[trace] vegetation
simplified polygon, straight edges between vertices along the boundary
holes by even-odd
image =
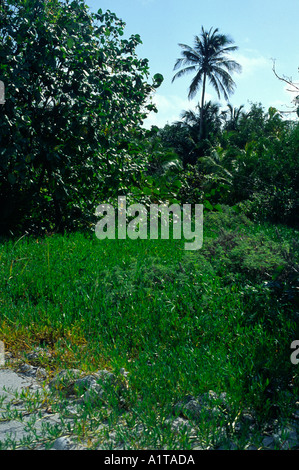
[[[1,335],[8,349],[26,360],[27,352],[41,348],[48,354],[38,356],[33,365],[46,367],[50,375],[58,370],[73,367],[88,371],[107,369],[117,373],[123,368],[128,372],[128,387],[125,395],[127,413],[112,396],[110,402],[110,427],[115,427],[124,418],[128,422],[122,426],[122,439],[129,448],[148,447],[191,448],[194,438],[182,429],[177,438],[166,424],[176,405],[186,396],[198,396],[213,390],[218,396],[225,390],[230,411],[221,418],[222,425],[236,421],[246,409],[254,415],[256,439],[264,425],[276,419],[285,420],[295,409],[295,399],[298,388],[296,368],[290,361],[290,344],[296,337],[296,309],[299,303],[292,269],[298,269],[298,254],[294,231],[279,226],[277,231],[270,225],[256,225],[243,216],[224,208],[221,214],[211,213],[205,218],[204,248],[197,253],[186,252],[181,240],[97,240],[92,236],[76,233],[65,236],[57,234],[41,238],[25,237],[16,243],[9,241],[1,246]],[[223,441],[217,436],[219,420],[209,422],[203,417],[194,421],[198,441],[211,445],[208,437],[213,429],[215,446]],[[129,441],[138,422],[148,430],[141,440]],[[232,432],[231,436],[240,449],[248,443],[242,434]],[[94,410],[92,416],[103,415],[108,411],[103,406]],[[85,430],[92,432],[92,421],[90,417]],[[75,426],[73,434],[81,435]],[[276,281],[278,288],[270,287]]]
[[[224,203],[234,207],[256,220],[287,224],[298,228],[299,186],[299,162],[298,158],[299,142],[298,124],[293,121],[286,121],[275,108],[270,108],[266,113],[261,104],[252,104],[248,113],[242,109],[233,110],[232,105],[227,111],[221,112],[219,106],[206,102],[205,109],[206,138],[201,142],[199,129],[200,113],[187,112],[183,114],[183,120],[158,130],[158,135],[166,147],[175,151],[181,157],[184,167],[181,177],[182,186],[180,192],[182,200],[194,203],[199,200],[205,201],[207,209],[213,207],[219,203]]]
[[[113,393],[107,407],[87,405],[73,430],[79,438],[85,428],[94,436],[94,422],[108,421],[111,430],[122,420],[127,429],[119,431],[126,448],[192,448],[194,439],[185,428],[175,435],[166,422],[181,400],[213,391],[217,396],[226,393],[226,411],[214,420],[205,416],[191,420],[196,432],[196,441],[207,447],[221,445],[223,426],[239,449],[247,447],[246,430],[236,425],[245,409],[253,416],[252,426],[257,444],[262,430],[278,422],[286,422],[295,410],[298,393],[298,370],[290,359],[292,342],[298,338],[299,274],[298,228],[299,186],[299,127],[297,121],[288,121],[274,108],[265,111],[261,104],[252,103],[250,110],[230,104],[223,111],[218,103],[204,102],[206,79],[210,79],[218,94],[227,98],[234,85],[229,73],[240,67],[225,55],[235,49],[228,37],[212,30],[197,37],[195,51],[186,45],[177,66],[200,67],[190,87],[191,94],[202,84],[202,99],[195,112],[183,111],[181,121],[159,128],[143,129],[143,120],[152,109],[151,96],[164,79],[159,73],[150,79],[148,60],[137,57],[136,48],[141,40],[138,34],[124,40],[125,23],[109,11],[91,14],[82,0],[67,1],[5,0],[0,7],[0,78],[5,84],[5,104],[1,105],[0,126],[0,338],[14,357],[27,360],[29,351],[39,349],[48,352],[34,360],[52,376],[57,370],[75,367],[87,372],[105,368],[119,375],[123,367],[129,374],[121,408]],[[130,203],[202,203],[204,207],[204,241],[202,249],[195,252],[184,251],[184,240],[98,240],[95,236],[95,210],[99,203],[113,203],[119,195],[125,195]],[[141,423],[145,431],[137,439],[136,430]],[[61,434],[66,429],[62,426],[54,431]]]
[[[146,166],[147,156],[138,148],[143,132],[140,125],[148,110],[154,109],[149,100],[152,91],[163,80],[160,75],[153,76],[153,85],[148,85],[149,70],[148,61],[137,57],[135,49],[141,40],[138,34],[123,40],[124,23],[111,12],[90,14],[82,0],[71,2],[27,0],[18,1],[8,0],[1,7],[1,59],[0,72],[2,81],[6,84],[6,104],[2,106],[0,132],[1,146],[0,181],[1,213],[1,230],[20,230],[44,227],[49,230],[53,226],[62,232],[65,228],[79,228],[91,221],[95,205],[104,195],[109,198],[119,191],[130,191],[130,187],[141,178],[140,174]]]

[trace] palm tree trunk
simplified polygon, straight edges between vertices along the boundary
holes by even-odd
[[[200,140],[202,140],[203,134],[203,120],[204,102],[205,95],[206,79],[206,73],[204,73],[203,82],[202,94],[201,101],[200,118],[200,137],[199,135]]]

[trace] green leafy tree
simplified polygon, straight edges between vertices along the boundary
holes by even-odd
[[[210,101],[204,104],[203,111],[198,103],[195,110],[191,110],[183,111],[181,115],[182,120],[181,122],[181,126],[186,128],[188,132],[188,142],[193,144],[189,153],[186,163],[196,163],[199,157],[203,156],[211,145],[215,145],[215,142],[220,134],[222,122],[220,112],[219,114],[220,106],[218,103],[213,103]]]
[[[279,137],[279,136],[288,126],[288,122],[282,119],[281,115],[274,107],[270,107],[266,113],[261,103],[257,104],[253,102],[249,111],[238,114],[235,131],[233,134],[229,132],[233,130],[231,126],[231,119],[227,120],[227,125],[224,126],[224,130],[228,131],[228,140],[225,146],[237,145],[240,148],[244,148],[246,144],[254,141],[262,143],[263,139],[275,136]]]
[[[186,125],[181,121],[170,124],[166,124],[163,128],[159,130],[159,135],[164,146],[168,149],[172,149],[180,158],[182,162],[184,169],[188,163],[195,163],[196,159],[196,155],[194,151],[194,141],[190,135],[190,131]]]
[[[204,104],[203,115],[203,122],[204,122],[202,139],[200,139],[200,124],[201,108],[199,103],[194,110],[190,110],[182,111],[180,120],[171,125],[167,125],[158,132],[165,146],[173,149],[178,154],[182,161],[184,169],[189,164],[193,165],[197,162],[198,158],[204,154],[206,149],[215,144],[215,140],[221,135],[222,117],[220,113],[220,105],[210,101]]]
[[[194,47],[183,44],[179,44],[182,49],[181,53],[182,57],[176,60],[174,70],[181,69],[173,76],[173,81],[178,78],[188,73],[196,73],[189,88],[189,99],[192,99],[196,94],[200,86],[202,86],[201,101],[201,113],[200,138],[203,134],[203,115],[207,78],[216,92],[219,99],[222,94],[227,101],[229,95],[234,92],[235,84],[231,76],[231,72],[241,72],[241,66],[234,60],[229,57],[229,54],[237,50],[237,46],[233,45],[233,41],[229,36],[219,33],[218,27],[217,29],[206,31],[202,28],[201,36],[195,36]]]
[[[154,108],[150,101],[151,94],[164,78],[157,73],[152,84],[148,84],[149,72],[148,60],[137,58],[136,47],[142,42],[138,34],[124,39],[125,23],[109,11],[90,13],[83,0],[64,1],[56,0],[4,0],[0,7],[0,79],[5,85],[5,104],[1,105],[0,124],[0,217],[1,231],[22,229],[34,226],[59,229],[90,223],[97,204],[130,186],[133,175],[138,175],[146,166],[140,147],[136,148],[135,141],[142,141],[143,131],[141,125],[148,112]]]
[[[251,110],[247,113],[242,114],[235,132],[224,130],[220,139],[221,145],[214,146],[201,161],[201,166],[204,174],[203,183],[203,191],[211,193],[211,189],[216,190],[223,184],[221,194],[216,193],[211,202],[220,201],[231,205],[244,203],[251,216],[255,215],[260,219],[289,224],[294,226],[298,225],[296,214],[299,205],[298,194],[298,135],[299,125],[283,120],[280,114],[275,108],[270,107],[266,113],[261,105],[252,105]]]

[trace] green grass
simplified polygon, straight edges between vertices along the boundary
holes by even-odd
[[[52,356],[42,359],[41,365],[53,372],[68,366],[90,371],[106,368],[116,373],[123,367],[129,372],[128,404],[131,411],[130,420],[140,420],[153,430],[144,440],[144,445],[171,445],[171,432],[161,439],[160,423],[170,414],[174,404],[187,395],[197,396],[212,390],[217,393],[226,392],[233,420],[244,409],[253,409],[259,426],[273,418],[285,419],[292,413],[298,392],[298,367],[290,362],[290,344],[298,335],[296,316],[299,301],[265,288],[264,282],[288,272],[291,265],[298,262],[295,240],[299,233],[288,228],[253,224],[243,216],[226,211],[204,217],[204,247],[196,252],[184,251],[184,240],[99,240],[92,234],[75,233],[62,236],[55,234],[36,239],[26,236],[18,240],[3,241],[0,245],[0,337],[5,343],[7,349],[19,355],[37,346],[49,349]],[[203,436],[210,425],[203,421],[197,424]],[[182,434],[180,442],[181,449],[190,446]],[[282,284],[287,286],[286,275]]]

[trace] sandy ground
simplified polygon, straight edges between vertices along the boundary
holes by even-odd
[[[37,412],[27,412],[25,405],[21,395],[22,391],[28,391],[36,392],[41,386],[39,382],[32,378],[8,368],[0,367],[0,397],[4,397],[0,402],[0,444],[5,445],[3,444],[11,441],[10,449],[15,448],[13,443],[17,443],[17,449],[22,449],[27,448],[25,439],[28,433],[32,433],[32,422],[35,431],[40,432],[43,423],[47,422],[54,424],[57,419],[56,415],[48,415],[44,410],[41,418]],[[12,419],[6,419],[6,415],[7,406],[8,404],[13,415]],[[37,444],[37,448],[42,446],[42,444]]]

